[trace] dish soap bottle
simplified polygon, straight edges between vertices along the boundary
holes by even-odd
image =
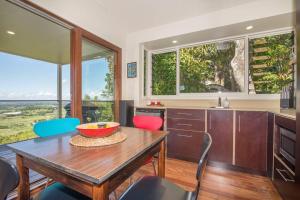
[[[229,101],[227,97],[226,97],[223,103],[224,108],[229,108]]]

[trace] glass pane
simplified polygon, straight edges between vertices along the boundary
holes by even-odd
[[[59,66],[63,66],[69,64],[70,60],[70,30],[48,20],[20,7],[5,1],[0,1],[0,66],[0,144],[5,144],[36,137],[32,129],[34,124],[39,121],[46,120],[59,117],[59,105],[61,105],[58,95],[58,82]],[[65,85],[64,96],[70,96],[70,87],[69,83]]]
[[[114,121],[114,56],[114,52],[90,41],[84,39],[82,45],[82,53],[83,57],[82,68],[82,93],[83,105],[82,110],[83,118],[83,122]]]
[[[70,84],[71,86],[70,80],[71,82],[70,75],[71,75],[70,66],[71,65],[67,64],[62,66],[61,70],[62,68],[61,74],[62,72],[61,79],[61,85],[62,89],[61,102],[62,110],[61,117],[71,117],[71,99]]]
[[[175,52],[171,52],[156,54],[152,54],[152,95],[176,95],[176,52],[174,51]]]
[[[202,93],[225,92],[240,92],[244,91],[244,74],[245,70],[244,65],[244,40],[237,40],[233,41],[229,41],[200,45],[198,46],[180,49],[179,53],[180,63],[180,93]]]
[[[292,61],[293,54],[294,38],[293,33],[289,33],[285,34],[257,38],[249,40],[249,94],[271,94],[280,93],[283,87],[289,85],[293,86],[294,68]]]

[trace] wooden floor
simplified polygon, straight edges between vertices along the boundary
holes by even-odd
[[[266,177],[259,176],[238,172],[208,166],[204,175],[200,193],[199,196],[199,200],[282,200],[273,185],[270,179]],[[188,162],[171,159],[168,159],[166,163],[166,178],[171,181],[179,185],[187,190],[193,190],[195,185],[195,173],[197,168],[197,164]],[[143,167],[133,175],[134,179],[137,179],[143,175],[153,175],[153,167],[149,164]],[[117,195],[119,196],[125,189],[128,185],[128,181],[127,181],[117,189]]]
[[[281,200],[270,179],[266,177],[259,176],[212,167],[208,166],[202,181],[201,190],[199,196],[199,200]],[[195,173],[197,168],[197,164],[173,159],[167,159],[166,164],[166,178],[171,181],[188,190],[192,191],[195,186]],[[139,169],[133,176],[133,179],[136,180],[145,175],[153,175],[153,169],[151,163]],[[0,156],[9,159],[13,162],[15,162],[15,155],[12,151],[0,146]],[[30,179],[32,183],[43,177],[39,174],[33,171],[30,171]],[[120,186],[117,190],[118,197],[129,185],[129,180],[128,180]],[[111,199],[113,199],[113,195],[111,195]]]

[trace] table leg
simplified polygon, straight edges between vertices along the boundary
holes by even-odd
[[[30,189],[29,174],[29,170],[28,168],[24,166],[23,157],[17,154],[16,157],[16,162],[20,178],[20,180],[18,188],[18,200],[30,199]]]
[[[161,140],[160,147],[160,151],[158,157],[158,176],[159,176],[163,178],[165,177],[165,152],[166,154],[165,150],[166,152],[165,144],[165,140],[163,140],[162,142]]]
[[[109,199],[108,188],[108,183],[106,182],[102,183],[104,184],[98,185],[94,185],[93,188],[93,200],[107,200]]]

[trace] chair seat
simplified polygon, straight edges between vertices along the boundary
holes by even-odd
[[[146,160],[144,164],[145,164],[145,165],[153,162],[154,157],[153,156],[149,156]]]
[[[134,184],[130,187],[128,189],[120,198],[119,200],[142,200],[140,199],[147,200],[191,200],[193,197],[193,193],[184,190],[178,186],[166,180],[159,177],[153,176],[146,176],[141,179]]]
[[[49,186],[45,189],[38,195],[37,200],[90,200],[90,198],[63,185],[64,184],[57,183],[55,183]]]

